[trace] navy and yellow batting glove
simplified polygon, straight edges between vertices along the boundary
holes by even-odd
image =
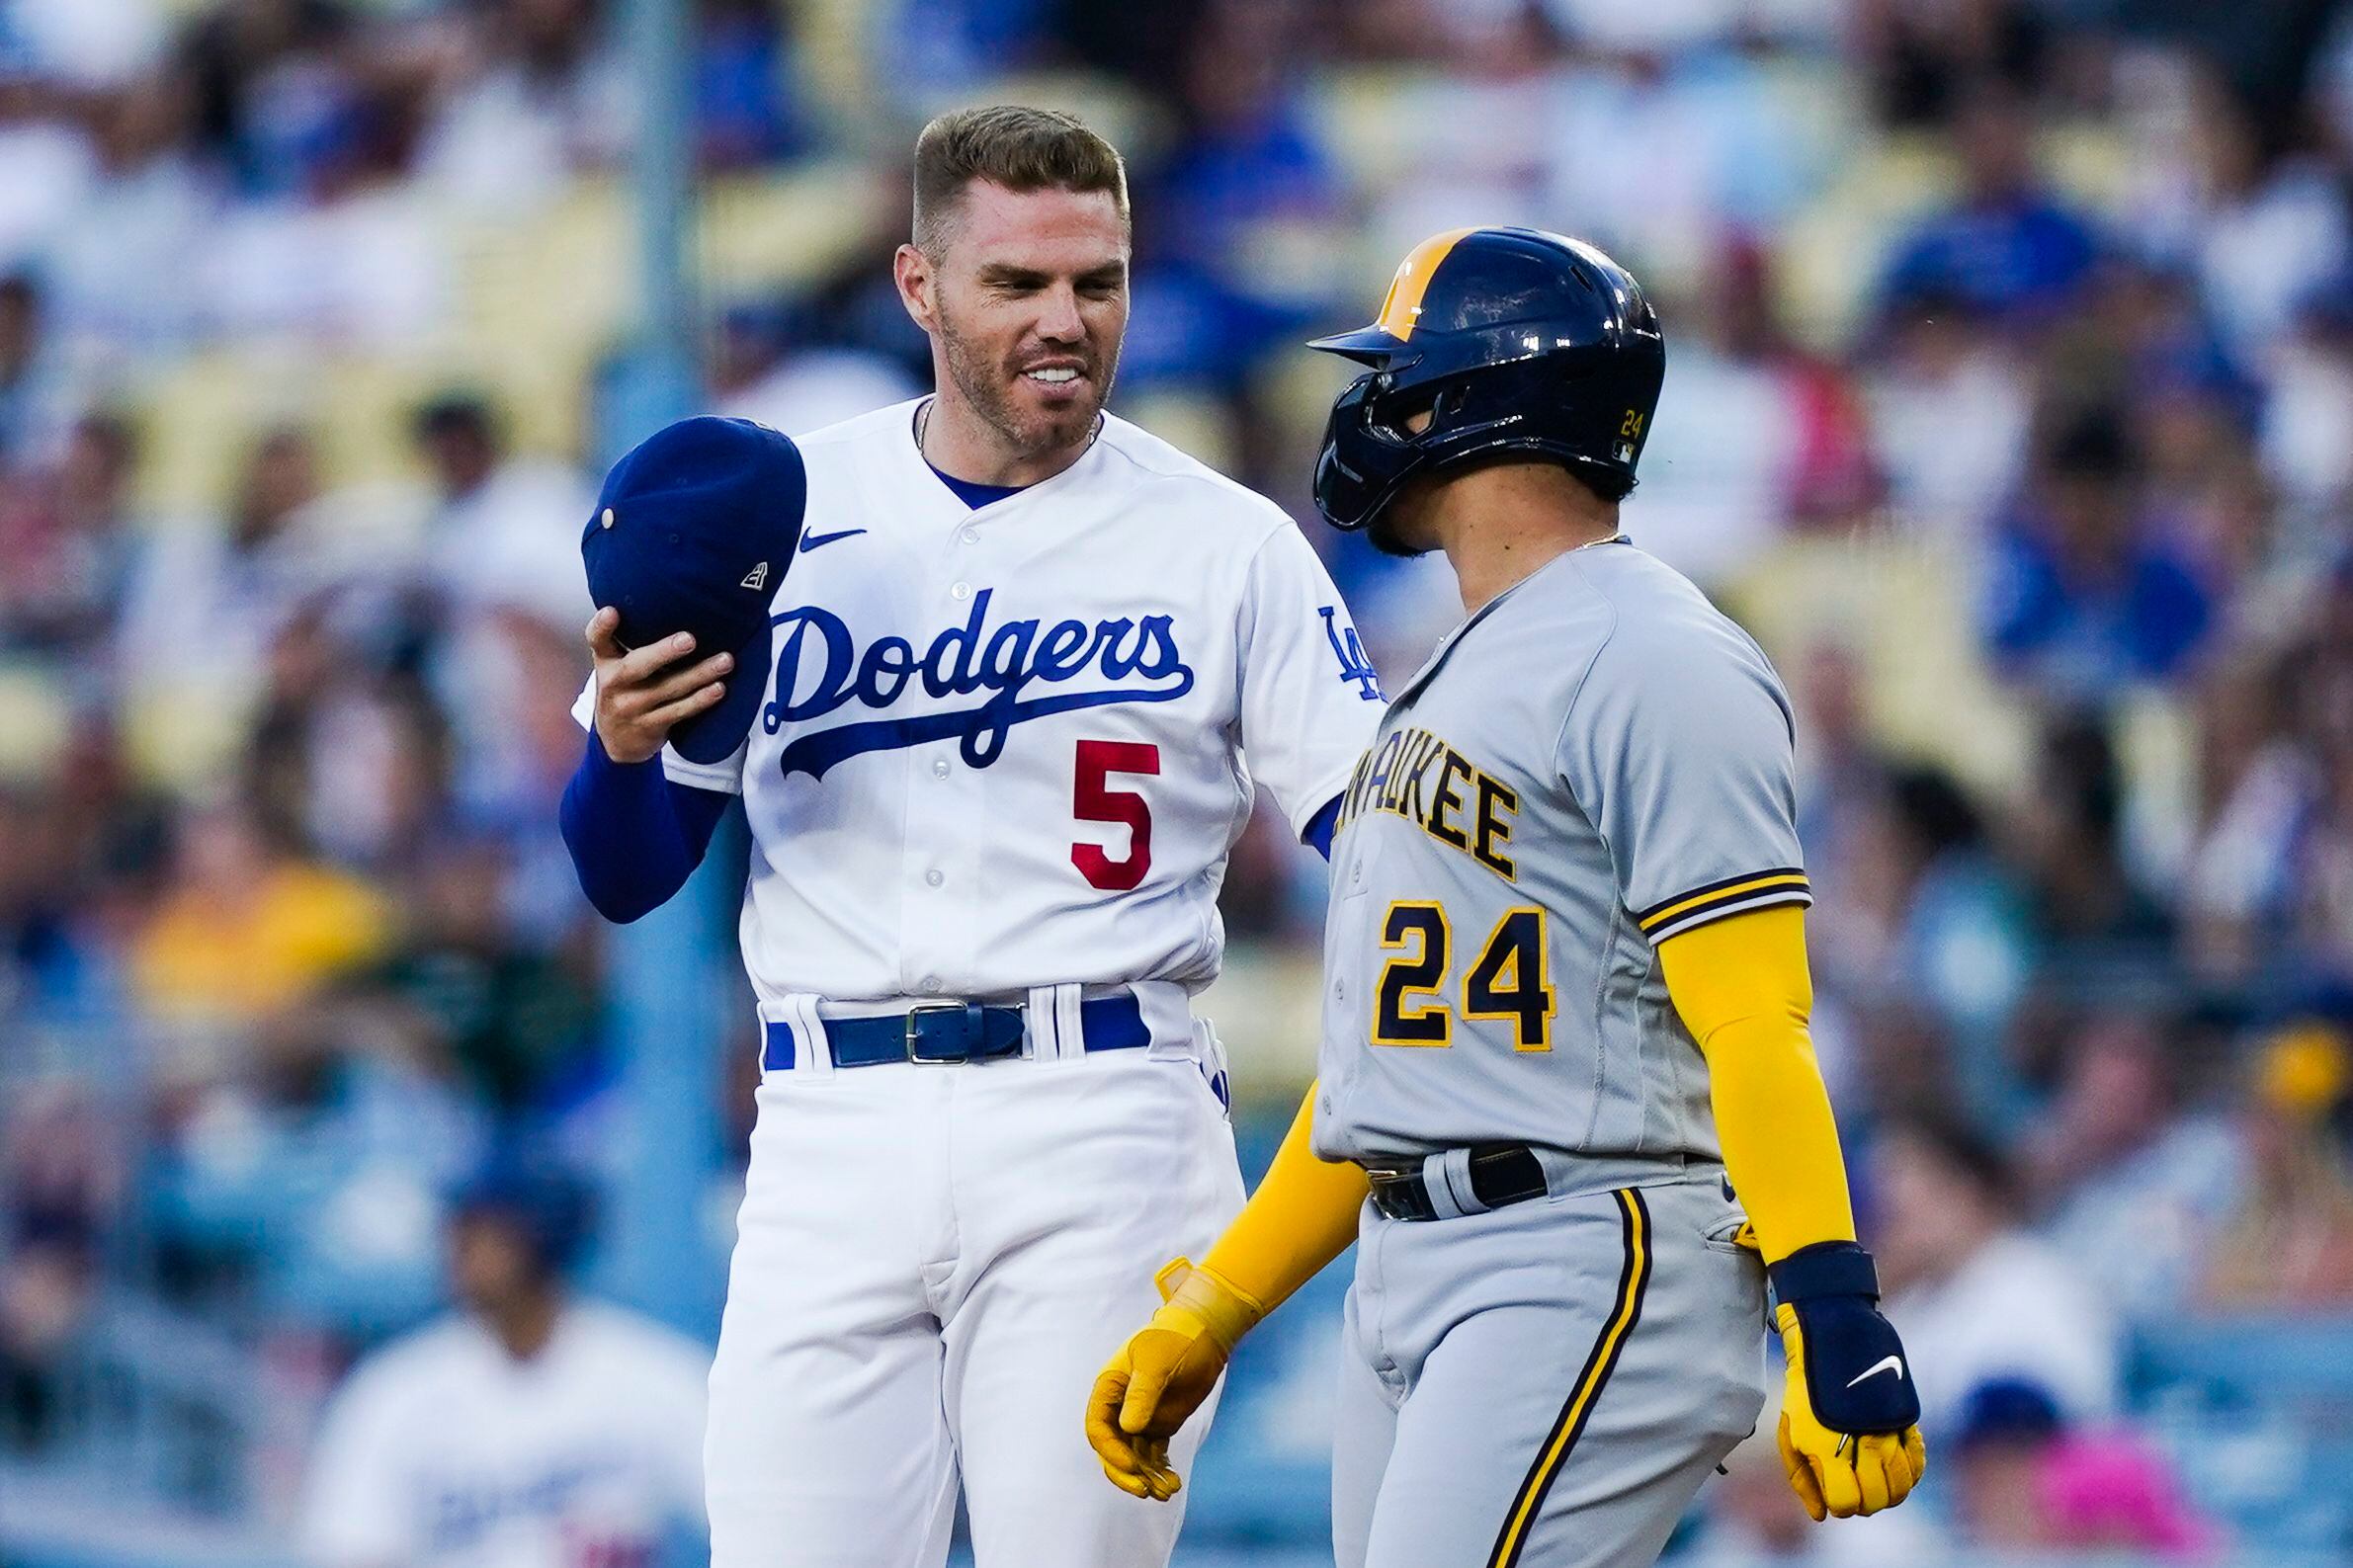
[[[1925,1472],[1925,1445],[1918,1425],[1920,1407],[1912,1372],[1895,1330],[1878,1310],[1879,1286],[1871,1256],[1853,1242],[1829,1242],[1803,1248],[1768,1268],[1787,1361],[1787,1388],[1777,1441],[1792,1486],[1813,1520],[1869,1515],[1901,1503]]]

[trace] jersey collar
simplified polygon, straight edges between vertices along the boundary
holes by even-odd
[[[1390,701],[1389,712],[1407,704],[1435,676],[1451,654],[1471,631],[1513,598],[1532,580],[1555,569],[1578,553],[1608,545],[1634,543],[1629,535],[1621,533],[1572,547],[1540,566],[1496,595],[1476,613],[1442,637],[1427,659]]]
[[[1102,460],[1111,416],[1105,411],[1098,414],[1095,434],[1079,456],[1061,471],[978,508],[969,507],[950,489],[944,477],[927,460],[914,435],[924,411],[934,399],[929,394],[913,403],[896,445],[902,462],[919,475],[926,494],[936,498],[943,515],[958,523],[998,517],[1040,495],[1054,494],[1076,482],[1082,474],[1095,473]]]

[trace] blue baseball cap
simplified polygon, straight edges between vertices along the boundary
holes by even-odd
[[[592,602],[620,611],[619,639],[625,647],[638,648],[683,631],[695,636],[697,659],[727,651],[736,661],[720,703],[673,728],[668,741],[688,761],[722,762],[743,741],[763,696],[771,657],[771,604],[801,536],[807,479],[800,454],[788,437],[752,421],[699,416],[664,427],[622,457],[608,473],[581,545]]]
[[[577,1261],[594,1228],[595,1204],[591,1191],[574,1173],[543,1155],[496,1151],[470,1172],[448,1197],[449,1218],[458,1223],[486,1220],[506,1225],[516,1232],[549,1275],[560,1273]]]
[[[2055,1441],[2063,1433],[2065,1422],[2054,1397],[2044,1385],[2032,1378],[2006,1375],[1983,1380],[1970,1387],[1949,1438],[1957,1452],[1988,1446],[2013,1446],[2039,1444]]]

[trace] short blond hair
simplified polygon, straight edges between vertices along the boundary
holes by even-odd
[[[983,179],[1019,193],[1048,189],[1112,194],[1123,222],[1128,221],[1129,206],[1124,160],[1107,140],[1067,113],[1013,104],[957,110],[930,121],[917,139],[914,157],[913,242],[928,256],[938,257],[966,185]]]

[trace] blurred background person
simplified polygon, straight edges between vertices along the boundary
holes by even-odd
[[[1996,1377],[2023,1377],[2046,1389],[2073,1418],[2101,1418],[2115,1410],[2121,1389],[2122,1344],[2114,1313],[2091,1278],[2019,1221],[2007,1163],[1985,1140],[1948,1120],[1914,1116],[1883,1126],[1872,1147],[1870,1184],[1887,1312],[1909,1346],[1923,1404],[1923,1430],[1949,1430],[1973,1388]]]
[[[2219,1544],[2215,1532],[2186,1500],[2182,1484],[2160,1459],[2125,1438],[2084,1430],[2063,1418],[2052,1397],[2031,1380],[1998,1377],[1972,1388],[1948,1434],[1959,1533],[1971,1546],[1991,1553],[2025,1554],[2060,1551],[2126,1553],[2167,1561],[2208,1559]]]
[[[685,1564],[701,1514],[701,1449],[706,1359],[700,1347],[626,1311],[572,1295],[563,1274],[587,1236],[586,1197],[573,1183],[509,1157],[475,1177],[458,1197],[446,1237],[450,1279],[462,1313],[395,1341],[361,1363],[330,1405],[307,1486],[302,1532],[308,1559],[324,1568],[498,1568]]]
[[[453,618],[486,604],[520,604],[567,625],[590,610],[578,549],[578,530],[593,497],[570,464],[513,454],[490,403],[476,393],[445,393],[418,408],[411,429],[431,481],[420,542],[426,580]]]
[[[2243,1143],[2227,1110],[2196,1085],[2187,1027],[2177,1019],[2126,1011],[2067,1019],[2059,1048],[2058,1079],[2037,1122],[2020,1141],[2018,1167],[2022,1189],[2054,1247],[2098,1284],[2103,1303],[2132,1324],[2147,1324],[2179,1310],[2193,1295],[2225,1220],[2239,1200],[2247,1176]]]
[[[2353,1301],[2353,1176],[2329,1120],[2345,1101],[2351,1063],[2344,1033],[2322,1024],[2306,1024],[2280,1032],[2261,1049],[2240,1120],[2249,1169],[2241,1204],[2223,1221],[2198,1292],[2209,1305],[2240,1309],[2310,1311],[2340,1310]]]

